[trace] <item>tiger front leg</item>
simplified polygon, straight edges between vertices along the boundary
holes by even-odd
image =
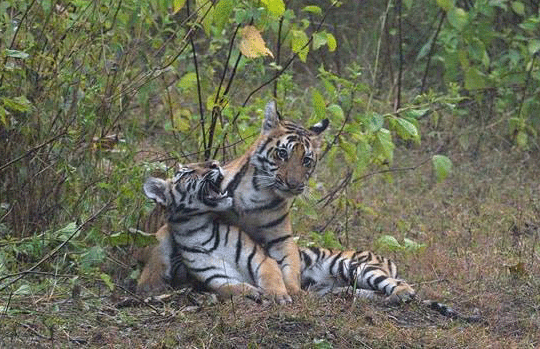
[[[260,263],[259,272],[259,279],[258,283],[261,287],[266,295],[273,297],[278,304],[292,303],[292,300],[287,291],[283,278],[282,273],[277,263],[274,259],[265,256],[265,259]]]
[[[290,295],[295,295],[301,293],[301,267],[300,256],[298,248],[290,235],[287,238],[283,239],[278,242],[274,241],[267,244],[267,252],[270,257],[276,260],[280,269],[287,292]]]

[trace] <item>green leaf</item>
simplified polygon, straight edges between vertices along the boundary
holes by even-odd
[[[397,128],[397,132],[401,138],[406,139],[404,140],[411,139],[418,140],[419,138],[419,134],[415,125],[403,118],[398,118],[396,119],[398,127]]]
[[[307,55],[309,51],[309,47],[307,44],[309,40],[305,32],[301,30],[291,30],[292,38],[291,44],[293,52],[297,53],[301,61],[305,63],[307,58]]]
[[[28,284],[22,284],[18,289],[14,291],[13,295],[24,296],[29,295],[33,293]]]
[[[7,58],[8,57],[22,59],[27,59],[29,56],[30,55],[22,51],[16,50],[7,49],[5,50]]]
[[[390,235],[383,235],[378,238],[376,243],[378,246],[391,251],[396,251],[401,250],[404,248],[399,243],[396,238]]]
[[[177,84],[177,87],[183,90],[189,90],[195,87],[197,82],[197,77],[196,73],[192,72],[188,73],[186,73],[180,80]]]
[[[98,246],[93,246],[86,252],[82,254],[81,259],[81,268],[86,269],[102,264],[105,259],[106,255],[105,251],[102,247]]]
[[[111,235],[107,238],[109,245],[114,247],[119,246],[124,246],[134,244],[139,247],[143,247],[158,243],[155,234],[150,234],[140,231],[141,230],[130,229],[129,232],[124,231],[124,232],[115,233]]]
[[[374,151],[376,156],[382,161],[388,161],[389,163],[393,163],[393,150],[395,147],[394,143],[393,143],[391,134],[386,128],[381,128],[376,134],[374,145]]]
[[[529,39],[528,44],[528,48],[529,54],[533,55],[540,51],[540,40],[536,39]]]
[[[313,33],[313,37],[312,44],[313,50],[316,50],[327,43],[327,36],[325,32],[318,32],[314,34]]]
[[[234,4],[235,4],[234,0],[220,0],[215,7],[213,15],[213,20],[215,25],[218,32],[221,32],[228,21],[231,14],[234,8]]]
[[[451,0],[436,0],[438,6],[443,9],[443,10],[448,11],[454,7],[453,1]]]
[[[458,7],[454,7],[448,11],[447,16],[449,23],[455,28],[459,31],[463,30],[466,25],[468,24],[469,18],[469,13],[464,10]]]
[[[326,104],[324,98],[320,92],[318,90],[314,89],[312,92],[312,101],[314,110],[316,115],[319,120],[325,118]]]
[[[4,106],[7,108],[17,112],[26,112],[30,110],[31,106],[31,102],[24,96],[18,96],[20,97],[10,98],[2,97],[1,100]]]
[[[520,149],[526,150],[529,147],[528,142],[528,136],[526,132],[524,131],[519,131],[516,136],[516,143]]]
[[[478,90],[486,88],[486,82],[485,75],[477,69],[472,67],[468,69],[467,70],[465,74],[465,88],[470,91],[471,90]]]
[[[406,238],[404,238],[403,241],[403,245],[404,249],[409,251],[414,252],[423,250],[426,246],[426,244],[418,243],[410,239]]]
[[[326,33],[327,37],[327,43],[328,49],[330,52],[334,52],[336,50],[337,46],[337,42],[333,34],[329,33]]]
[[[173,14],[175,14],[183,8],[186,2],[186,0],[174,0],[172,1],[173,5]]]
[[[281,16],[285,11],[285,5],[283,1],[284,0],[261,0],[261,1],[269,11],[271,14],[277,17]]]
[[[322,9],[318,6],[312,5],[308,6],[305,6],[302,10],[302,11],[312,13],[319,15],[323,14],[322,13]]]
[[[518,1],[513,1],[511,4],[512,10],[517,14],[522,16],[525,15],[525,7],[522,2]]]
[[[71,236],[78,228],[75,222],[70,222],[64,227],[54,232],[53,235],[58,236],[59,239],[65,240]]]
[[[340,142],[339,147],[343,150],[347,163],[351,164],[355,163],[356,159],[356,149],[355,145],[349,142],[343,141],[344,142]]]
[[[0,121],[4,127],[7,127],[8,125],[8,121],[6,117],[6,112],[3,106],[0,105]]]
[[[341,123],[344,119],[344,113],[341,107],[342,106],[340,106],[336,104],[331,104],[327,109],[333,117],[331,120],[333,124],[334,120],[336,125],[337,124]]]
[[[101,279],[109,289],[111,291],[113,291],[115,289],[115,285],[113,281],[112,280],[111,276],[105,273],[101,273],[100,276]]]
[[[384,123],[384,117],[381,115],[377,113],[372,113],[371,117],[369,117],[367,127],[369,132],[375,133],[377,132],[383,127]]]
[[[435,173],[437,180],[437,182],[441,182],[445,180],[451,172],[452,170],[452,161],[447,157],[443,155],[434,155],[432,159],[432,162]]]
[[[407,117],[415,119],[418,119],[425,116],[430,110],[429,108],[424,108],[426,109],[412,109],[404,111],[404,113]]]

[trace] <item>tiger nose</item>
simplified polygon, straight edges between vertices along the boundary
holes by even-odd
[[[295,181],[288,181],[288,183],[287,183],[290,190],[292,192],[296,194],[303,192],[305,186],[303,182]]]

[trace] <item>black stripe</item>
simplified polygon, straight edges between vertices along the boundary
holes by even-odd
[[[236,254],[235,261],[237,265],[238,265],[242,249],[242,246],[240,230],[238,232],[236,247]]]
[[[347,282],[351,280],[349,280],[347,278],[347,276],[345,272],[345,265],[346,261],[344,260],[339,261],[338,272],[340,276],[342,279],[343,280]]]
[[[340,257],[341,257],[342,253],[341,251],[340,253],[339,253],[333,257],[332,261],[329,267],[330,272],[331,272],[335,264]]]
[[[200,245],[204,246],[213,240],[216,236],[216,235],[213,231],[211,235],[210,233],[210,237]]]
[[[224,246],[228,245],[228,241],[230,230],[230,225],[227,225],[227,229],[226,227],[227,230],[225,235],[225,239]]]
[[[178,248],[183,251],[186,252],[197,253],[204,254],[208,254],[208,251],[204,249],[198,248],[193,248],[185,246],[178,244]]]
[[[309,247],[309,248],[316,256],[316,263],[320,261],[319,260],[321,256],[321,250],[319,248],[315,247]]]
[[[305,269],[309,268],[311,266],[312,262],[312,260],[307,252],[303,251],[300,251],[300,255],[301,255],[303,262],[304,260]]]
[[[275,226],[278,225],[283,222],[288,215],[289,212],[287,212],[279,218],[273,221],[268,223],[261,226],[258,227],[260,228],[270,228]]]
[[[268,137],[264,143],[257,148],[256,154],[258,155],[264,151],[269,143],[273,141],[273,138],[269,137]]]
[[[215,242],[213,247],[208,251],[211,252],[217,249],[219,245],[220,241],[220,236],[219,232],[220,226],[219,222],[215,221],[213,223],[213,229],[212,234],[215,238]]]
[[[218,269],[217,267],[213,266],[206,267],[200,268],[193,268],[185,266],[187,267],[189,271],[194,272],[204,272],[210,270]]]
[[[247,209],[243,212],[251,212],[249,213],[255,212],[268,210],[273,209],[280,205],[280,204],[284,203],[284,199],[279,197],[277,197],[267,204],[266,205],[250,209]]]
[[[245,174],[247,171],[249,164],[249,158],[246,162],[235,175],[232,181],[227,185],[226,190],[229,194],[230,195],[232,195],[237,188],[242,178]]]
[[[253,263],[253,259],[257,251],[257,246],[258,245],[254,244],[253,248],[248,258],[247,263],[248,269],[251,279],[255,284],[256,282],[256,281],[252,263]]]
[[[276,261],[280,267],[281,269],[281,266],[284,261],[287,257],[288,256],[284,256],[282,259],[278,260],[276,260]]]
[[[190,229],[188,230],[184,233],[181,235],[187,236],[191,236],[204,230],[208,229],[209,226],[211,222],[209,219],[207,222],[195,228]]]
[[[290,238],[292,238],[292,235],[288,234],[269,241],[265,244],[265,249],[268,250],[274,245],[278,244]]]
[[[387,279],[387,278],[388,277],[380,275],[382,276],[380,276],[376,277],[374,281],[373,280],[373,285],[376,286],[377,289],[379,289],[378,285],[383,282],[383,281]]]
[[[209,284],[212,280],[213,280],[217,278],[230,279],[230,277],[226,275],[222,274],[215,274],[211,276],[204,281],[204,284],[207,288]]]

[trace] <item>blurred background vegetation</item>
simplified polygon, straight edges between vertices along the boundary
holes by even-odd
[[[476,155],[489,141],[501,151],[537,157],[540,126],[540,27],[539,0],[484,0],[407,0],[330,2],[201,0],[19,1],[0,1],[0,289],[11,294],[46,291],[56,282],[46,275],[61,275],[69,287],[83,279],[104,283],[108,288],[130,287],[133,250],[152,240],[142,233],[154,205],[142,196],[141,187],[147,175],[168,175],[175,162],[192,162],[213,158],[226,161],[240,155],[259,133],[263,107],[270,98],[276,98],[283,117],[307,125],[326,117],[330,120],[323,156],[306,200],[297,200],[296,207],[303,214],[295,226],[304,243],[353,248],[343,230],[344,222],[375,210],[356,195],[364,179],[376,174],[391,182],[394,172],[431,165],[429,186],[445,180],[452,170],[449,148]],[[419,149],[430,156],[404,169],[393,163],[396,148],[406,152]],[[390,233],[378,241],[389,249],[422,249],[423,241],[397,240]]]

